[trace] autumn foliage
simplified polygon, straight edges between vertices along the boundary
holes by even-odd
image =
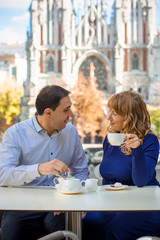
[[[3,84],[0,84],[0,138],[1,138],[5,130],[10,126],[17,121],[17,118],[20,113],[20,103],[21,97],[23,94],[23,88],[19,86],[20,87],[15,86],[17,85],[13,83],[8,84],[8,82],[3,82]]]
[[[103,108],[103,106],[106,100],[102,91],[98,90],[97,88],[96,79],[94,75],[94,67],[91,63],[90,70],[90,77],[86,80],[82,72],[80,73],[79,74],[76,86],[74,88],[72,91],[73,110],[74,114],[74,124],[76,127],[81,137],[85,137],[88,134],[93,137],[97,135],[97,132],[101,132],[101,123],[105,116]]]

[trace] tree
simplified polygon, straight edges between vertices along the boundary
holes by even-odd
[[[158,109],[149,109],[149,112],[151,120],[152,128],[154,129],[152,129],[154,133],[158,135],[160,138],[160,110]]]
[[[105,100],[104,94],[100,91],[97,88],[96,79],[94,75],[94,68],[95,70],[93,63],[91,63],[90,68],[90,76],[87,81],[84,76],[82,72],[81,73],[80,72],[78,77],[77,84],[72,92],[73,92],[72,97],[73,101],[74,123],[81,137],[85,137],[88,133],[89,134],[93,137],[97,135],[97,131],[100,131],[101,122],[104,118],[105,114],[104,113],[103,107]]]
[[[1,121],[5,121],[8,124],[10,124],[14,122],[17,117],[20,113],[20,102],[23,91],[22,87],[15,87],[17,86],[13,83],[9,85],[5,83],[2,86],[1,84],[0,93],[0,119]]]

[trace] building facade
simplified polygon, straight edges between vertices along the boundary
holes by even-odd
[[[25,44],[20,44],[16,43],[18,44],[0,44],[0,84],[4,83],[4,82],[9,85],[10,85],[14,82],[17,87],[23,87],[23,84],[26,79],[27,71],[27,64],[25,48]]]
[[[108,6],[109,0],[81,0],[81,5],[76,12],[72,0],[32,0],[30,8],[30,29],[26,46],[27,54],[27,79],[24,84],[25,89],[24,96],[22,100],[22,109],[21,120],[33,115],[35,97],[39,91],[39,89],[48,84],[65,84],[69,89],[73,88],[76,83],[79,73],[83,72],[84,76],[88,79],[90,63],[94,64],[98,87],[101,90],[105,93],[107,97],[116,92],[131,89],[135,90],[142,94],[145,101],[151,104],[160,104],[160,98],[160,32],[157,31],[156,24],[156,4],[155,0],[115,0],[113,7],[113,14],[110,24],[107,24]]]

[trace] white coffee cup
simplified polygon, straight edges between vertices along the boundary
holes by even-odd
[[[97,184],[98,180],[99,179],[93,178],[89,178],[91,179],[87,179],[85,182],[85,189],[88,191],[96,191],[98,186]]]
[[[55,177],[53,180],[55,186],[59,184],[63,184],[61,183],[65,180],[63,178],[59,177]]]
[[[58,183],[59,184],[55,184],[55,188],[59,191],[61,190],[61,187],[62,185]]]
[[[55,188],[57,185],[61,185],[64,180],[71,179],[75,179],[75,177],[70,175],[66,177],[54,177],[53,180]]]
[[[126,134],[120,133],[108,133],[107,137],[110,144],[114,146],[119,146],[124,143],[124,141]]]
[[[72,179],[67,179],[62,182],[61,185],[61,191],[66,192],[80,192],[82,189],[82,184],[83,180],[82,182],[78,179],[70,178]]]

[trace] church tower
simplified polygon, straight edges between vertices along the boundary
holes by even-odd
[[[143,98],[147,101],[151,103],[155,101],[158,102],[158,98],[155,98],[157,94],[157,86],[159,89],[160,85],[159,79],[160,77],[159,67],[160,65],[160,43],[156,40],[158,40],[156,25],[156,4],[154,0],[119,0],[115,2],[114,9],[115,15],[114,19],[114,23],[116,30],[115,60],[116,90],[125,90],[132,89],[137,91],[142,94]]]
[[[107,24],[107,17],[110,11],[109,6],[110,0],[79,0],[79,4],[76,10],[74,6],[74,1],[70,0],[32,0],[30,8],[30,29],[26,46],[27,54],[27,66],[28,72],[26,81],[24,84],[25,90],[21,105],[22,109],[21,120],[34,115],[34,107],[35,97],[42,87],[49,84],[61,84],[69,89],[73,88],[78,78],[78,75],[81,71],[87,79],[89,76],[91,63],[94,65],[98,88],[104,92],[107,98],[115,92],[123,90],[133,89],[141,93],[145,101],[151,103],[160,102],[160,96],[158,92],[160,85],[160,34],[158,34],[156,27],[156,5],[155,0],[115,0],[113,7],[114,13],[109,24]]]

